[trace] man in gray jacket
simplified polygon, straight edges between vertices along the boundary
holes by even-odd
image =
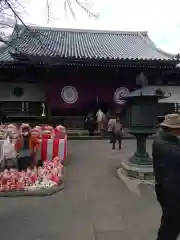
[[[152,151],[154,172],[155,176],[155,188],[157,199],[160,204],[162,211],[161,224],[158,233],[157,240],[176,240],[180,232],[180,142],[178,136],[180,136],[180,114],[168,114],[160,125],[162,129],[157,136],[153,144]]]

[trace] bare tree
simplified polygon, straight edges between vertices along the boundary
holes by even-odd
[[[25,9],[22,2],[21,4],[20,1],[22,0],[0,0],[0,44],[5,44],[15,50],[15,53],[19,53],[26,58],[30,59],[30,56],[23,52],[18,48],[11,44],[10,37],[13,31],[13,38],[21,38],[21,35],[19,33],[19,28],[15,28],[16,24],[19,23],[23,25],[29,33],[32,38],[34,38],[41,47],[44,52],[47,52],[47,50],[51,53],[55,53],[55,52],[51,50],[51,48],[43,43],[43,35],[35,34],[26,24],[24,20],[24,17]],[[92,6],[89,1],[90,0],[81,0],[84,2],[80,2],[79,0],[62,0],[64,4],[64,10],[66,17],[69,12],[75,19],[76,17],[76,13],[74,10],[74,4],[75,4],[84,11],[85,11],[87,15],[91,18],[98,18],[98,14],[93,13],[91,10],[91,6]],[[53,0],[46,0],[47,18],[47,20],[48,24],[51,20],[53,14],[52,12],[52,8]],[[31,1],[32,0],[25,0],[27,1]]]
[[[100,16],[98,14],[91,11],[92,6],[93,6],[92,2],[91,2],[88,0],[78,1],[80,0],[75,0],[75,4],[81,8],[81,9],[87,13],[90,18],[92,18],[96,19]],[[73,9],[72,2],[72,0],[64,0],[64,5],[65,13],[67,13],[68,9],[69,9],[73,17],[76,18],[76,14]]]
[[[26,13],[26,11],[23,5],[23,3],[25,3],[25,0],[0,0],[0,42],[7,42],[8,44],[8,39],[10,35],[11,35],[14,28],[17,23],[23,24],[26,28],[27,27],[23,19]],[[98,14],[91,11],[92,5],[92,3],[88,0],[61,0],[64,4],[64,12],[67,17],[69,12],[75,19],[76,17],[76,12],[74,11],[74,7],[75,5],[79,7],[81,9],[86,12],[89,17],[94,19],[98,18]],[[47,17],[47,21],[49,24],[51,20],[53,15],[52,8],[53,4],[53,0],[46,0]],[[26,0],[26,1],[30,1],[31,0]]]
[[[12,10],[13,9],[18,16],[21,16],[24,9],[22,5],[16,0],[0,0],[0,42],[4,43],[8,43],[9,37],[12,33],[16,24],[17,24],[18,20],[17,16],[16,16]]]

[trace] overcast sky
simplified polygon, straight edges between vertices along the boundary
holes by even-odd
[[[26,12],[23,17],[27,23],[45,26],[47,25],[57,27],[72,28],[97,29],[112,30],[136,30],[148,31],[151,38],[156,44],[159,47],[166,51],[173,53],[180,53],[180,0],[104,0],[93,0],[93,6],[91,10],[100,14],[100,16],[98,20],[89,19],[86,13],[75,4],[75,0],[72,6],[76,15],[76,20],[72,17],[69,11],[66,16],[64,9],[64,0],[50,0],[51,22],[47,24],[47,15],[46,0],[21,0],[22,4],[25,6]],[[82,1],[89,1],[87,0],[79,0]]]

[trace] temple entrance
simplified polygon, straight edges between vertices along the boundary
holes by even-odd
[[[95,98],[83,105],[77,106],[79,105],[73,105],[73,104],[63,108],[55,108],[51,107],[51,115],[52,119],[55,118],[60,118],[60,122],[67,128],[72,129],[84,129],[85,124],[85,120],[88,115],[89,114],[93,114],[96,119],[96,116],[97,112],[100,108],[106,115],[110,109],[111,105],[111,104],[98,96]]]
[[[102,99],[99,97],[96,98],[98,99],[94,99],[88,102],[87,104],[79,106],[75,105],[76,106],[70,105],[69,106],[59,109],[61,108],[55,108],[51,107],[51,116],[84,116],[84,117],[88,115],[90,113],[94,113],[95,115],[99,108],[100,108],[106,115],[109,110],[110,106],[110,103],[109,103],[103,99]]]

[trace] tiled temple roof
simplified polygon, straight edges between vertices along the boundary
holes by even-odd
[[[174,60],[174,56],[164,52],[156,47],[154,43],[150,39],[147,32],[124,32],[106,31],[88,30],[66,29],[60,29],[28,26],[28,29],[22,26],[16,26],[20,30],[18,36],[12,38],[10,43],[11,47],[10,46],[2,48],[0,52],[0,61],[6,62],[14,60],[11,54],[16,48],[16,55],[22,55],[30,57],[55,57],[61,59],[65,59],[106,60],[110,61],[113,60],[141,60],[146,61],[153,60],[157,61],[161,60],[166,61],[170,61]]]

